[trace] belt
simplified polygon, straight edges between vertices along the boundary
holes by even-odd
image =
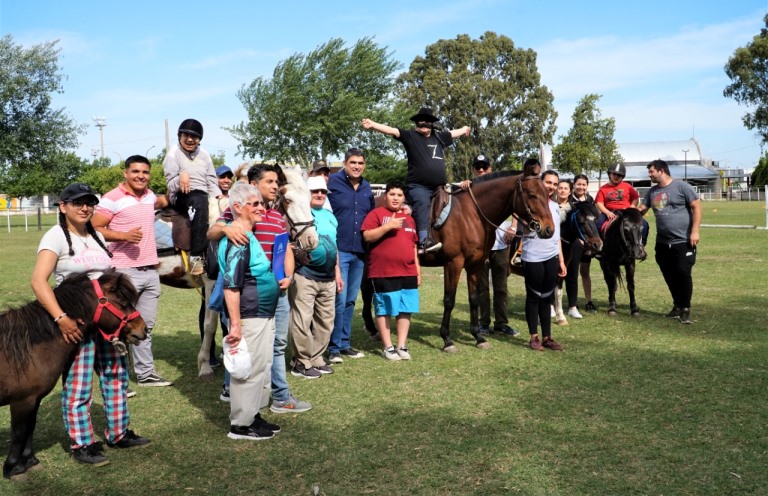
[[[135,270],[142,271],[154,270],[156,269],[156,265],[145,265],[147,266],[133,267],[131,267]]]

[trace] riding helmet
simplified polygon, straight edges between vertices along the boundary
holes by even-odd
[[[610,174],[610,173],[614,173],[623,177],[627,176],[626,175],[626,169],[625,167],[621,162],[610,167],[607,172]]]
[[[178,130],[178,134],[184,133],[190,135],[195,136],[201,139],[203,138],[203,128],[202,124],[198,121],[194,119],[185,119],[180,125]]]

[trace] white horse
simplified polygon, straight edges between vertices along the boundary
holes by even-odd
[[[278,206],[272,206],[282,212],[290,230],[291,242],[306,250],[311,250],[316,246],[318,238],[314,225],[310,204],[310,195],[300,169],[283,166],[275,166],[278,176]],[[215,282],[204,275],[195,277],[187,272],[188,265],[180,253],[166,256],[161,256],[158,271],[162,283],[176,288],[200,288],[204,298],[210,294]],[[207,379],[213,377],[213,371],[209,363],[210,348],[218,326],[219,314],[205,307],[204,334],[201,346],[197,356],[199,378]],[[221,212],[229,206],[228,200],[209,199],[209,225],[215,223]]]

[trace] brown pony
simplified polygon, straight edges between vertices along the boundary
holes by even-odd
[[[444,266],[444,309],[440,332],[444,342],[443,351],[453,352],[457,350],[450,336],[450,321],[462,268],[466,269],[469,294],[470,320],[470,330],[479,348],[489,348],[489,344],[479,332],[478,317],[479,297],[477,287],[478,278],[493,245],[497,228],[509,215],[514,215],[542,238],[550,238],[554,233],[554,225],[548,205],[547,193],[542,181],[536,177],[524,177],[513,171],[501,171],[473,179],[471,191],[462,191],[453,195],[451,212],[443,226],[434,232],[435,239],[443,244],[442,249],[437,252],[419,256],[422,266]],[[369,312],[366,318],[366,296],[364,292],[363,316],[368,330],[368,322],[373,322]]]
[[[37,300],[18,308],[8,310],[0,314],[0,406],[11,405],[11,445],[3,469],[3,476],[7,478],[19,476],[39,463],[33,452],[32,442],[38,409],[42,400],[53,388],[57,380],[72,362],[78,345],[65,343],[58,326]],[[133,345],[146,338],[146,325],[134,307],[139,296],[127,276],[114,272],[107,272],[96,281],[91,281],[86,274],[75,275],[65,279],[54,291],[57,301],[68,316],[84,323],[81,328],[86,339],[100,331],[112,340],[118,338]],[[100,290],[102,297],[96,295]]]

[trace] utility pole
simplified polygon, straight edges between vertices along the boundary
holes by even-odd
[[[687,183],[687,153],[690,151],[687,149],[682,150],[682,151],[684,154],[684,168],[685,180]]]
[[[105,117],[101,116],[93,116],[92,118],[95,123],[96,127],[98,127],[100,131],[101,156],[102,160],[104,157],[104,150],[103,133],[103,129],[106,125],[105,121]]]

